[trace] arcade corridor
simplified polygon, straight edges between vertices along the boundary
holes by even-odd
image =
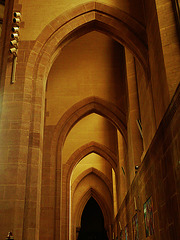
[[[98,0],[94,1],[84,0],[0,0],[0,239],[6,239],[8,232],[12,231],[13,240],[170,240],[179,240],[180,212],[180,128],[180,110],[180,80],[179,7],[179,0]]]
[[[83,211],[83,213],[81,219],[81,229],[79,233],[78,240],[86,240],[84,239],[91,240],[108,240],[106,232],[104,228],[104,220],[103,215],[99,206],[92,196],[88,201]]]

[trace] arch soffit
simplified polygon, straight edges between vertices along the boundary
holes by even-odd
[[[70,181],[70,180],[73,169],[81,160],[83,158],[91,153],[95,153],[101,156],[108,161],[116,173],[117,166],[118,160],[117,156],[115,156],[115,154],[105,146],[101,144],[95,142],[91,142],[89,143],[84,145],[75,151],[71,156],[65,165],[66,165],[67,168],[66,169],[64,168],[65,173],[64,176],[65,176],[67,180],[67,185]]]
[[[70,109],[66,111],[57,124],[55,129],[54,132],[52,143],[52,147],[57,145],[58,141],[60,145],[59,149],[61,149],[68,134],[75,124],[79,121],[84,117],[92,113],[96,113],[106,118],[111,121],[112,124],[117,127],[117,128],[121,133],[125,141],[126,144],[127,142],[127,134],[126,121],[126,117],[124,113],[116,106],[112,103],[108,102],[97,97],[88,97],[73,105]]]
[[[66,188],[66,202],[69,203],[69,185],[72,172],[73,169],[76,164],[84,157],[93,152],[98,154],[107,160],[110,164],[116,173],[117,165],[118,158],[116,157],[114,153],[113,153],[105,146],[95,142],[91,142],[87,144],[86,144],[75,151],[71,156],[66,164],[64,164],[63,169],[63,178],[65,183],[64,187]],[[108,217],[110,216],[109,214],[107,219],[111,219]],[[98,202],[99,206],[101,202]]]
[[[76,190],[80,182],[83,181],[84,178],[91,174],[93,174],[100,178],[104,183],[107,187],[110,193],[111,196],[112,194],[112,183],[102,172],[95,168],[91,167],[92,168],[87,169],[78,176],[75,180],[72,185],[72,198],[74,194],[74,193]]]
[[[96,178],[94,184],[86,185],[85,186],[82,180],[83,188],[84,189],[80,188],[81,189],[77,188],[77,192],[74,192],[75,195],[73,197],[72,195],[71,202],[76,204],[73,205],[72,213],[74,214],[78,205],[79,205],[79,202],[87,191],[88,190],[91,188],[92,189],[95,191],[96,191],[103,196],[104,199],[106,199],[106,203],[109,207],[110,209],[113,205],[113,197],[112,192],[111,194],[108,188],[107,190],[107,186],[101,178],[95,174],[92,174]],[[88,174],[84,179],[85,181],[86,177],[87,177],[91,175],[91,174]],[[103,188],[103,192],[102,190]]]
[[[100,193],[98,193],[95,189],[91,188],[84,194],[84,196],[80,199],[80,203],[79,206],[76,210],[75,214],[75,219],[74,219],[77,225],[77,226],[81,226],[81,217],[84,209],[89,199],[92,197],[95,199],[101,209],[102,213],[103,213],[105,225],[108,226],[110,221],[111,221],[112,217],[111,213],[113,212],[109,209],[108,205],[105,200]]]
[[[145,27],[133,18],[130,15],[119,9],[105,5],[105,4],[94,2],[90,2],[85,4],[80,5],[75,8],[68,11],[58,17],[49,23],[44,29],[38,37],[30,54],[28,61],[31,64],[36,62],[36,66],[41,63],[40,69],[37,68],[38,76],[42,78],[42,75],[47,74],[47,66],[49,65],[51,57],[59,46],[64,40],[66,38],[77,29],[90,23],[101,23],[94,26],[99,29],[108,33],[112,36],[118,41],[129,48],[141,63],[145,71],[148,72],[148,53],[146,35]]]

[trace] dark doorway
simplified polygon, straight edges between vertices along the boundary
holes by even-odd
[[[99,206],[92,196],[87,203],[84,209],[81,220],[81,231],[80,229],[78,240],[108,240],[108,238],[106,232],[104,228],[104,220],[102,212]]]

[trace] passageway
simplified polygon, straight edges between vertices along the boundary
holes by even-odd
[[[78,240],[108,240],[106,232],[104,228],[104,220],[102,212],[99,206],[92,196],[87,203],[84,209],[81,220],[81,229],[79,235]]]
[[[180,73],[179,22],[176,18],[180,9],[178,0],[125,0],[68,0],[54,1],[32,0],[0,0],[0,240],[6,239],[12,230],[12,238],[16,240],[138,240],[171,240],[180,239],[180,201],[179,197],[180,169],[180,126]]]

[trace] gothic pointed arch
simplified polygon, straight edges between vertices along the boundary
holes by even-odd
[[[111,166],[114,170],[116,173],[116,168],[118,164],[118,159],[116,155],[108,148],[106,146],[93,141],[91,142],[86,144],[82,146],[73,153],[70,157],[66,164],[63,165],[69,167],[67,168],[66,177],[68,180],[69,182],[72,172],[73,169],[82,159],[83,158],[91,153],[95,153],[99,155],[109,162]]]
[[[51,147],[51,152],[52,162],[57,160],[61,162],[61,151],[64,144],[64,142],[69,132],[76,123],[84,117],[92,113],[96,113],[102,116],[107,118],[122,134],[124,138],[125,142],[127,142],[126,116],[125,115],[118,107],[111,103],[97,97],[92,96],[94,97],[89,97],[73,105],[70,109],[66,111],[57,124],[53,135]]]
[[[68,110],[67,110],[58,122],[55,129],[54,133],[53,142],[57,142],[57,138],[61,139],[61,147],[64,143],[65,139],[69,132],[76,123],[84,117],[92,113],[96,113],[104,117],[111,121],[111,122],[122,134],[126,143],[127,139],[127,134],[126,119],[126,115],[115,105],[114,104],[95,96],[94,96],[83,99],[79,102],[75,104]]]
[[[49,70],[47,66],[51,66],[53,60],[53,56],[59,47],[61,48],[71,40],[69,39],[74,39],[90,31],[95,30],[100,31],[108,35],[129,49],[142,65],[146,73],[149,72],[147,43],[145,27],[133,18],[128,14],[119,9],[99,3],[93,1],[88,3],[82,4],[71,10],[66,12],[55,19],[48,24],[41,33],[38,37],[31,52],[29,56],[29,63],[36,62],[37,66],[40,65],[42,66],[37,69],[36,73],[41,79],[43,74],[47,76]]]
[[[110,181],[107,177],[107,176],[102,173],[102,172],[97,169],[93,167],[92,167],[88,169],[87,169],[80,174],[75,180],[72,185],[72,194],[71,194],[73,198],[74,191],[76,190],[76,189],[78,185],[86,176],[90,174],[94,174],[100,178],[105,184],[109,190],[110,194],[112,194],[112,188],[111,190],[112,186],[111,188],[112,181],[111,183]]]
[[[110,151],[107,147],[101,144],[92,141],[92,142],[86,144],[82,146],[73,153],[70,157],[66,164],[63,164],[62,169],[63,167],[62,178],[62,183],[63,181],[62,190],[62,199],[62,203],[61,210],[62,208],[61,215],[62,217],[69,216],[69,211],[70,211],[69,207],[70,197],[70,187],[69,189],[72,171],[76,164],[81,161],[82,158],[93,152],[98,154],[104,158],[109,162],[111,166],[114,170],[116,173],[117,167],[118,159],[116,155]],[[69,225],[69,219],[67,218],[64,223],[68,227]],[[67,227],[67,237],[68,235],[69,228]],[[58,189],[61,186],[57,186]]]
[[[33,99],[32,104],[32,111],[30,133],[31,138],[37,136],[39,141],[39,148],[42,148],[44,116],[45,93],[47,78],[48,74],[53,62],[60,50],[62,48],[70,41],[90,31],[97,30],[111,37],[128,48],[138,60],[143,67],[144,71],[148,74],[148,51],[146,41],[146,32],[144,27],[129,15],[118,9],[107,6],[101,3],[89,2],[91,3],[83,4],[61,15],[46,26],[45,28],[36,40],[29,55],[26,67],[25,76],[25,82],[24,87],[29,89]],[[67,120],[65,127],[60,124],[56,128],[52,143],[51,159],[55,164],[59,162],[55,171],[59,171],[62,178],[61,171],[64,174],[65,169],[62,170],[61,165],[61,153],[63,144],[70,129],[83,117],[93,112],[97,113],[109,119],[121,132],[125,140],[127,138],[126,127],[126,115],[123,113],[116,107],[109,103],[107,106],[94,99],[96,103],[92,102],[83,108],[84,112],[80,109],[72,116],[71,121]],[[66,219],[61,222],[66,236],[68,236],[67,222],[66,218],[68,218],[68,210],[66,209],[64,218]],[[36,131],[34,124],[34,120],[37,107],[40,118],[39,123],[40,127]],[[53,182],[57,175],[57,173],[53,174],[56,175],[49,179]],[[57,188],[60,189],[62,184],[60,181],[56,184],[59,184]],[[117,111],[115,115],[113,110],[117,108]],[[60,201],[65,201],[62,198],[57,205],[60,205]]]
[[[84,195],[81,199],[80,202],[79,206],[76,210],[74,217],[75,216],[74,222],[75,221],[78,227],[81,223],[81,218],[83,210],[87,203],[90,198],[93,197],[96,201],[100,207],[102,211],[104,218],[105,227],[107,227],[110,223],[113,216],[112,216],[111,212],[113,212],[109,208],[107,204],[105,199],[101,196],[101,194],[94,189],[92,188],[90,188]]]

